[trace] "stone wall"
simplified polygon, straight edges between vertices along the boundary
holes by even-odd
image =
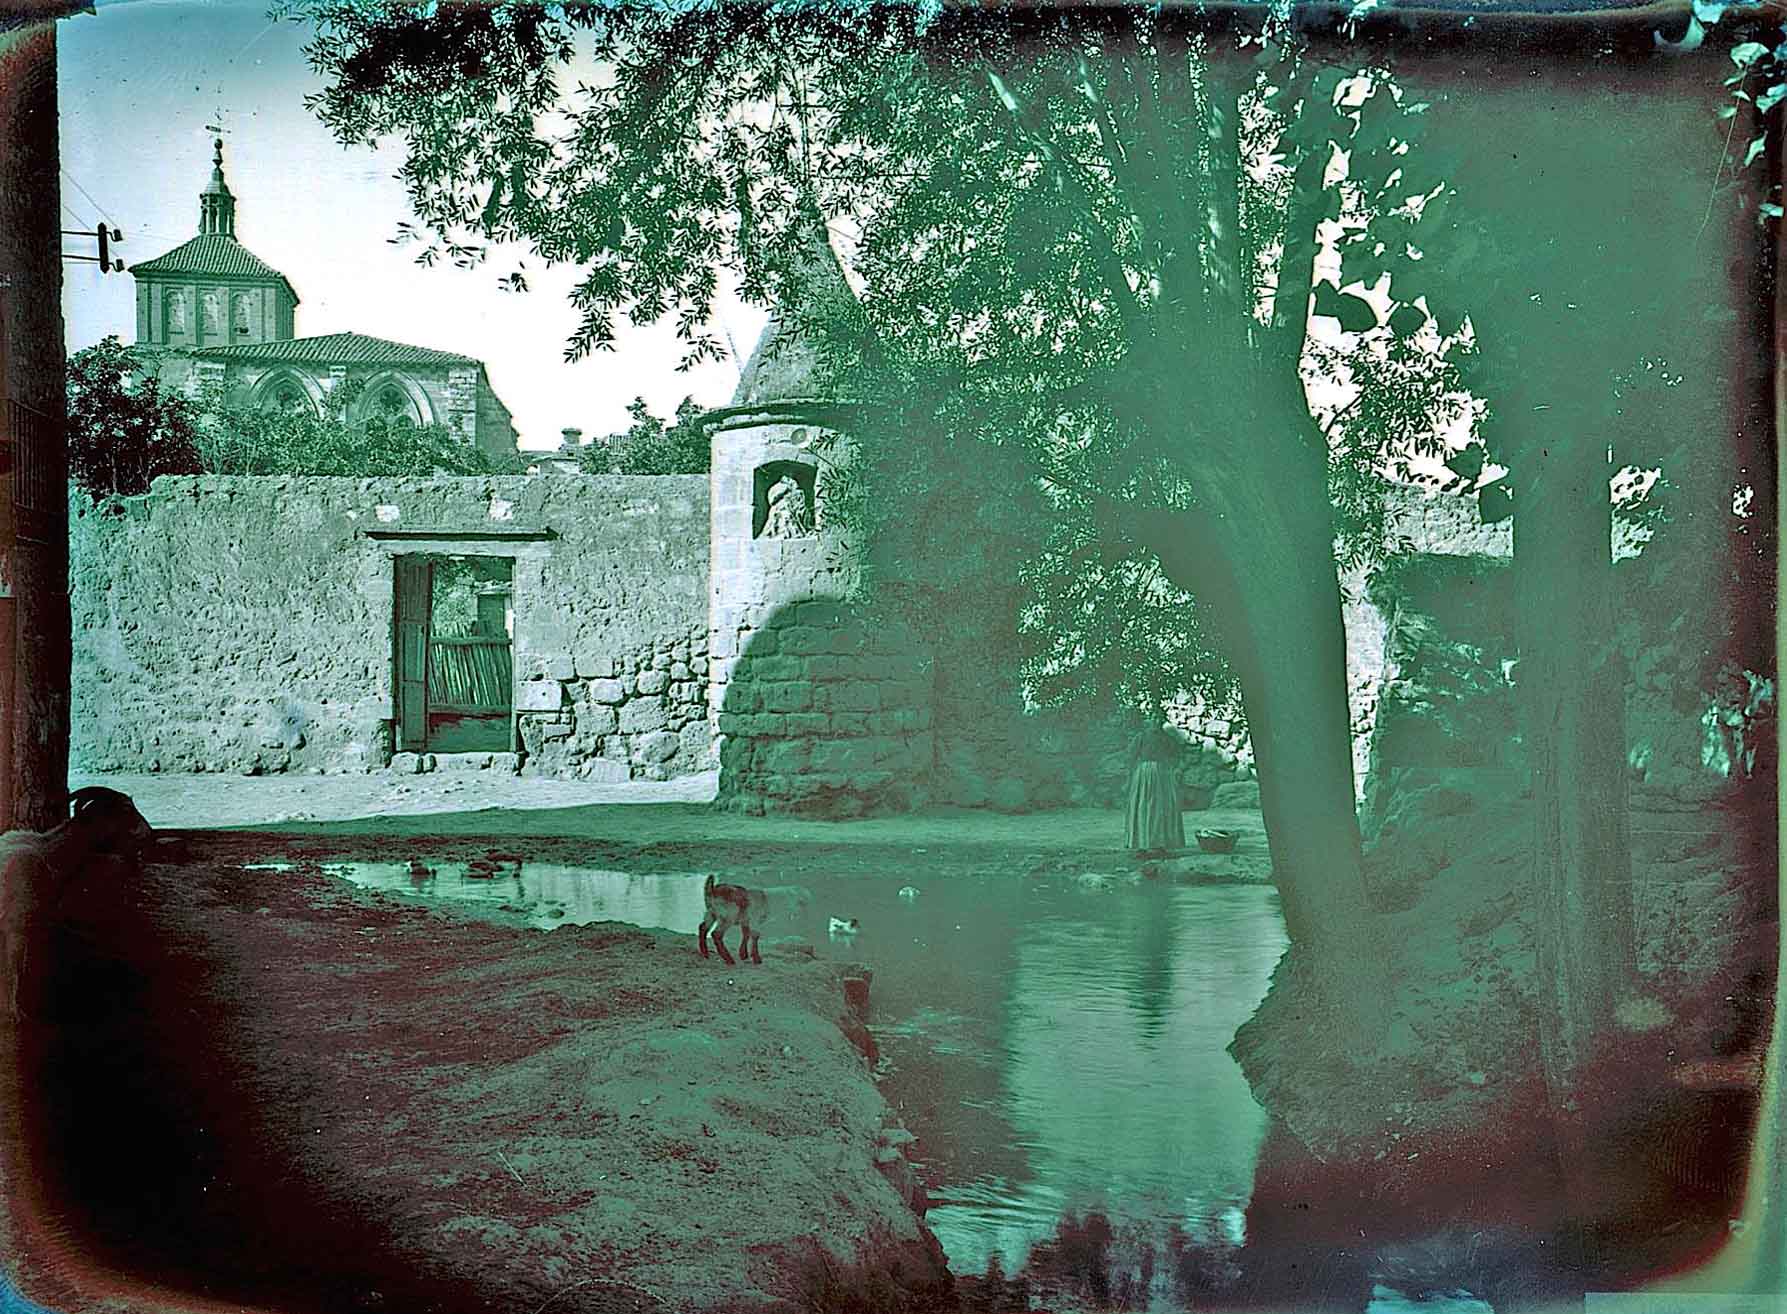
[[[699,476],[363,479],[164,477],[147,496],[80,508],[71,528],[73,605],[76,619],[74,759],[83,770],[366,771],[386,764],[392,749],[394,557],[402,554],[503,556],[513,560],[515,697],[518,731],[532,769],[613,779],[662,777],[707,769],[713,762],[705,710],[707,481]]]
[[[742,810],[803,812],[835,817],[909,806],[922,797],[935,758],[927,661],[909,631],[864,608],[829,598],[784,604],[746,640],[744,651],[733,660],[718,716],[723,797]]]
[[[1368,754],[1369,815],[1379,816],[1401,780],[1466,780],[1519,790],[1527,784],[1517,701],[1518,672],[1511,535],[1501,526],[1479,526],[1470,499],[1408,496],[1395,511],[1413,552],[1392,558],[1373,573],[1367,603],[1378,624],[1349,625],[1349,656],[1364,671],[1368,635],[1380,632],[1379,699],[1361,742]],[[1626,734],[1630,788],[1649,808],[1696,807],[1741,787],[1751,775],[1770,769],[1775,695],[1773,681],[1720,659],[1721,611],[1731,603],[1710,593],[1686,600],[1680,580],[1660,590],[1654,580],[1671,575],[1660,555],[1684,549],[1666,538],[1647,548],[1648,535],[1617,524],[1612,544],[1614,591],[1621,610],[1618,658],[1627,663]]]

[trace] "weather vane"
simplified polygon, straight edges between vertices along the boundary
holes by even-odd
[[[230,133],[226,125],[227,110],[220,103],[215,110],[212,117],[213,121],[205,125],[205,130],[211,134],[221,136]]]

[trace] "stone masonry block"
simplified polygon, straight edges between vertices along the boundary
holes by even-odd
[[[675,757],[682,744],[678,735],[664,731],[657,731],[638,736],[631,745],[634,760],[657,764],[666,762]]]
[[[545,663],[545,673],[551,680],[568,681],[576,678],[575,661],[569,653],[557,653],[547,657]]]
[[[612,678],[614,674],[614,662],[611,656],[596,656],[584,654],[578,654],[573,658],[577,677],[588,679],[605,679]]]
[[[785,739],[766,745],[762,760],[763,769],[779,774],[792,774],[805,770],[809,763],[813,748],[807,741],[798,739]]]
[[[741,669],[741,673],[752,681],[760,683],[799,680],[808,675],[807,664],[797,657],[790,655],[777,655],[760,658],[747,658],[748,670]]]
[[[810,627],[797,625],[785,628],[780,632],[779,639],[781,651],[803,655],[810,655],[829,651],[830,637],[825,631]]]
[[[661,698],[635,698],[622,706],[619,716],[619,728],[622,733],[635,734],[662,730],[668,727],[668,709]]]
[[[592,702],[611,705],[623,702],[626,697],[626,688],[620,680],[609,678],[599,678],[591,681],[589,688],[589,697]]]
[[[555,679],[526,681],[519,685],[516,691],[516,711],[521,712],[555,712],[561,709],[566,702],[563,683]]]
[[[831,702],[832,709],[842,711],[874,712],[879,710],[881,705],[880,690],[871,683],[858,681],[838,685],[832,689]]]
[[[763,704],[766,711],[783,713],[807,711],[811,707],[812,693],[810,686],[797,682],[781,682],[762,686]]]
[[[910,664],[902,657],[885,655],[866,655],[856,659],[861,678],[879,681],[895,682],[910,679]]]
[[[873,769],[875,765],[874,742],[870,740],[829,740],[813,744],[812,765],[816,771],[849,774]]]
[[[670,676],[667,669],[652,669],[641,672],[637,677],[636,688],[638,693],[645,696],[653,696],[661,694],[667,689],[670,683]]]
[[[832,731],[832,718],[825,713],[817,712],[795,712],[786,715],[786,729],[789,736],[809,737],[826,735]]]
[[[613,733],[618,730],[618,714],[612,706],[587,705],[579,711],[577,722],[580,733],[587,736],[596,736]]]
[[[838,654],[852,654],[863,650],[865,646],[862,633],[853,626],[832,630],[829,636],[829,651]]]

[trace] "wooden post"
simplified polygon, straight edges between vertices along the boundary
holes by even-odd
[[[11,400],[0,400],[0,834],[13,828],[14,807],[10,783],[13,777],[13,742],[16,731],[15,699],[16,622],[11,565],[16,542],[12,487],[16,453],[16,437]],[[8,300],[11,280],[0,274],[0,385],[8,378]]]
[[[10,826],[43,829],[59,823],[66,809],[71,644],[68,590],[66,416],[64,329],[61,313],[60,206],[55,11],[46,5],[44,18],[0,31],[0,283],[6,284],[5,363],[0,382],[12,459],[4,497],[6,509],[0,547],[0,591],[12,616],[0,620],[0,727],[6,745],[0,752],[0,791]]]

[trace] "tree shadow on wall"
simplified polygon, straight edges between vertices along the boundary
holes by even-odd
[[[906,810],[925,799],[934,764],[930,662],[923,646],[907,624],[869,606],[810,596],[778,607],[761,627],[740,631],[721,697],[718,721],[721,806],[754,814],[777,813],[835,819]]]

